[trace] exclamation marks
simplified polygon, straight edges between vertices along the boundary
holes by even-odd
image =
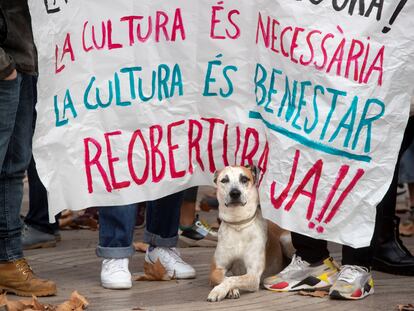
[[[391,26],[395,21],[401,11],[405,5],[407,1],[408,0],[400,0],[400,1],[397,7],[391,17],[389,22],[389,26],[384,26],[382,30],[382,33],[387,33],[391,30]]]
[[[314,230],[315,226],[318,233],[323,233],[325,229],[321,224],[323,222],[325,225],[329,223],[337,213],[340,207],[347,196],[352,190],[356,184],[364,174],[364,169],[358,169],[355,175],[349,184],[341,194],[331,209],[327,217],[324,219],[325,215],[328,210],[337,191],[343,180],[346,176],[349,170],[349,165],[342,165],[339,171],[338,175],[334,184],[331,189],[325,202],[317,217],[315,218],[315,222],[309,222],[309,228]]]

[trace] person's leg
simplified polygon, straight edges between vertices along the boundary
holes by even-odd
[[[399,171],[399,183],[407,183],[409,192],[410,202],[410,214],[411,214],[410,218],[411,222],[414,222],[414,141],[412,141],[408,148],[403,154],[400,162]]]
[[[323,240],[316,239],[297,233],[293,232],[291,233],[292,241],[293,245],[296,250],[296,255],[301,257],[301,258],[309,263],[316,263],[325,259],[329,257],[329,252],[327,246],[327,241]]]
[[[178,233],[180,214],[180,210],[183,199],[184,191],[183,191],[162,198],[157,200],[148,202],[146,212],[146,220],[147,222],[144,234],[144,242],[154,246],[167,247],[176,247],[178,240]]]
[[[0,181],[0,290],[7,288],[7,291],[20,295],[29,296],[33,295],[40,296],[52,295],[56,293],[56,286],[53,282],[41,280],[34,276],[32,271],[23,257],[21,238],[21,229],[20,210],[23,193],[23,178],[31,157],[31,146],[33,114],[34,105],[33,100],[33,77],[19,74],[15,80],[8,81],[0,80],[0,164],[1,168]]]
[[[144,242],[150,245],[146,253],[145,262],[153,264],[159,260],[166,270],[169,277],[181,279],[195,277],[195,271],[192,267],[182,260],[179,253],[176,248],[178,240],[178,233],[180,214],[180,209],[183,199],[184,192],[182,191],[148,203],[146,213],[146,228],[144,234]]]
[[[282,271],[277,275],[269,277],[264,280],[264,287],[270,290],[281,292],[303,290],[312,290],[330,287],[334,281],[338,270],[338,266],[329,255],[326,241],[312,238],[292,231],[291,235],[294,248],[295,246],[296,252],[292,259],[291,263]]]
[[[56,218],[56,222],[52,224],[49,221],[47,194],[46,190],[41,182],[37,173],[35,161],[32,154],[30,163],[27,171],[29,190],[29,210],[25,218],[22,234],[22,245],[24,250],[31,249],[48,247],[52,247],[56,246],[56,242],[60,240],[58,221],[59,214]],[[33,100],[35,106],[37,102],[37,77],[33,77],[32,81],[33,87]],[[36,109],[33,109],[33,116],[32,133],[34,133],[37,116]]]
[[[38,175],[36,168],[36,164],[32,155],[29,166],[27,170],[29,190],[29,210],[24,220],[25,225],[22,234],[22,241],[23,249],[31,249],[48,247],[52,247],[56,246],[56,243],[59,238],[59,225],[58,223],[59,215],[55,217],[55,223],[50,223],[48,209],[47,192]]]
[[[183,202],[181,206],[180,217],[180,227],[191,227],[193,224],[196,217],[196,214],[195,207],[197,196],[197,188],[199,187],[193,187],[184,191],[183,200]]]
[[[37,172],[36,168],[36,164],[33,157],[32,157],[27,171],[29,188],[29,210],[25,218],[25,223],[35,228],[40,231],[53,235],[59,230],[58,221],[58,217],[56,217],[56,223],[49,223],[48,203],[47,198],[47,192],[40,179]]]
[[[353,248],[349,246],[344,245],[342,249],[342,265],[355,265],[363,267],[370,271],[371,267],[372,255],[373,255],[372,251],[372,247],[357,248]]]
[[[180,244],[182,247],[186,246],[195,247],[193,246],[208,247],[216,247],[218,235],[217,230],[212,229],[205,221],[200,220],[198,214],[196,214],[196,204],[198,187],[193,187],[184,191],[183,202],[181,206],[180,219],[180,235],[179,233]]]
[[[26,137],[19,135],[14,131],[15,125],[20,122],[25,122],[31,125],[32,119],[25,110],[29,109],[29,104],[25,107],[20,104],[20,86],[22,82],[22,76],[19,74],[17,80],[7,81],[0,81],[0,100],[2,104],[0,106],[0,162],[1,166],[0,181],[0,261],[5,262],[23,258],[23,253],[20,242],[21,228],[21,223],[19,214],[23,191],[22,181],[26,167],[25,154],[30,151],[31,142],[26,139],[31,137],[30,131]],[[22,154],[18,154],[15,148],[19,148],[19,145],[22,149]]]
[[[371,265],[378,270],[401,274],[407,274],[414,273],[414,258],[404,246],[399,238],[398,227],[398,220],[397,223],[395,213],[398,179],[398,174],[399,162],[402,154],[412,140],[414,127],[413,123],[414,119],[410,117],[404,136],[391,184],[385,196],[377,206],[376,222],[373,236],[369,247],[355,249],[348,246],[343,246],[343,252],[342,267],[337,280],[330,290],[330,294],[331,298],[360,299],[374,293],[374,288],[372,276],[370,271]]]
[[[99,243],[96,249],[96,253],[98,257],[104,258],[101,271],[101,283],[103,287],[111,289],[126,289],[131,288],[132,284],[131,274],[128,267],[129,263],[129,257],[132,257],[135,251],[133,247],[133,235],[136,218],[137,204],[129,204],[131,205],[99,207]]]
[[[389,189],[382,200],[377,207],[377,213],[375,230],[372,242],[374,257],[373,255],[372,264],[373,269],[394,274],[409,275],[414,275],[414,257],[404,245],[399,237],[399,218],[395,216],[397,189],[398,184],[399,164],[402,155],[414,140],[414,117],[410,117],[407,127],[405,131],[393,178]]]

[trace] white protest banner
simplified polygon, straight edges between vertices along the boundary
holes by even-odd
[[[289,230],[357,247],[368,245],[373,231],[376,206],[389,186],[404,128],[407,120],[414,79],[414,3],[405,1],[365,0],[272,0],[208,1],[182,0],[168,1],[154,0],[82,1],[78,0],[36,1],[30,2],[35,39],[39,53],[39,82],[38,119],[34,142],[34,152],[40,177],[48,190],[50,214],[55,214],[65,208],[80,209],[91,206],[118,205],[154,199],[197,185],[212,184],[212,173],[228,165],[254,164],[260,168],[260,197],[264,215]]]

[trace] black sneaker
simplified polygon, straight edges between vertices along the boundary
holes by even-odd
[[[190,246],[215,247],[217,243],[217,239],[218,235],[217,231],[213,229],[205,222],[199,219],[197,215],[192,226],[188,227],[180,226],[179,239],[181,243],[180,247]]]

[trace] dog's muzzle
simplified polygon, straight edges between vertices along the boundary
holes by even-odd
[[[242,206],[246,205],[247,202],[242,202],[241,198],[242,196],[242,195],[241,191],[237,188],[232,188],[229,193],[228,196],[228,200],[226,200],[225,205],[226,207],[235,206]]]

